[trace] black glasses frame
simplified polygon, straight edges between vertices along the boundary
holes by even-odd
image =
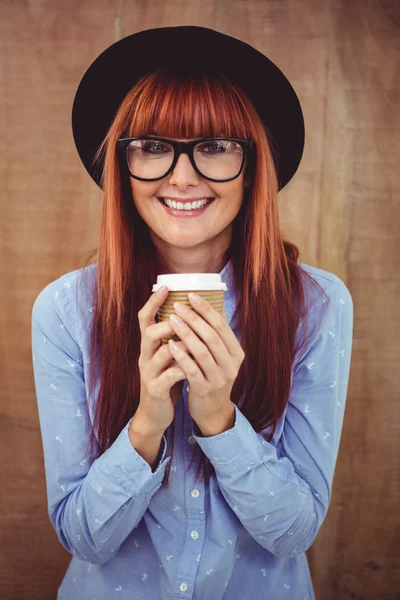
[[[138,180],[150,182],[162,179],[172,172],[175,167],[180,156],[183,153],[187,154],[194,169],[202,178],[219,183],[234,180],[241,174],[246,157],[250,156],[254,151],[256,146],[254,141],[250,139],[223,137],[209,137],[186,142],[181,142],[157,136],[137,136],[139,137],[121,138],[117,140],[117,150],[119,158],[131,177]],[[194,149],[197,144],[211,140],[219,140],[234,141],[241,145],[243,152],[241,165],[239,171],[234,177],[225,180],[211,178],[202,174],[200,170],[198,169],[194,159]],[[127,149],[130,142],[139,139],[157,140],[170,144],[174,149],[174,158],[170,167],[165,174],[160,177],[150,179],[137,177],[130,171],[127,155]]]

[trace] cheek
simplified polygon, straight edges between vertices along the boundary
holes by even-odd
[[[235,188],[236,189],[232,191],[231,197],[230,208],[230,212],[234,212],[236,215],[239,211],[243,201],[244,195],[244,191],[243,186],[240,185]]]
[[[231,198],[230,200],[220,204],[219,211],[217,207],[215,225],[220,228],[224,228],[232,224],[240,210],[241,204],[240,200],[236,198]]]
[[[156,197],[157,189],[154,187],[154,191],[149,184],[145,185],[144,186],[142,182],[131,179],[131,184],[132,198],[135,205],[139,212],[143,212],[146,208],[150,208],[154,202]]]

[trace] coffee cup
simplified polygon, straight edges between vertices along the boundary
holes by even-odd
[[[153,285],[152,291],[155,292],[163,285],[167,286],[169,292],[165,301],[160,307],[157,313],[157,322],[169,320],[170,315],[175,313],[174,305],[175,301],[187,306],[193,310],[194,309],[189,300],[188,295],[192,291],[209,302],[214,309],[223,316],[224,304],[224,291],[228,290],[227,285],[223,282],[219,273],[181,273],[177,274],[163,274],[157,276],[157,283]],[[170,338],[162,338],[162,344],[167,344],[169,339],[177,341],[182,341],[175,333]]]

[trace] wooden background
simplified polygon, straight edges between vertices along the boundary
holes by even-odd
[[[306,146],[298,173],[280,195],[281,226],[284,234],[301,248],[301,260],[341,276],[353,296],[355,317],[353,351],[345,420],[329,513],[308,555],[318,600],[393,600],[400,597],[399,524],[400,487],[399,466],[400,313],[399,239],[400,5],[396,0],[267,0],[135,1],[121,0],[0,1],[0,175],[1,179],[0,246],[1,289],[0,300],[1,471],[0,490],[0,600],[53,600],[71,557],[60,545],[48,518],[41,440],[33,378],[30,335],[32,305],[40,290],[60,275],[82,267],[87,252],[97,247],[101,210],[101,192],[83,169],[72,139],[71,112],[75,91],[86,68],[109,44],[138,30],[172,25],[199,25],[214,28],[251,44],[276,62],[292,83],[302,103],[306,125]]]

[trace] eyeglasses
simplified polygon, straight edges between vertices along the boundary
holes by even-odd
[[[210,181],[221,182],[231,181],[240,175],[246,158],[255,148],[255,144],[251,139],[229,138],[204,138],[188,142],[183,142],[157,137],[145,136],[141,137],[121,138],[117,141],[117,152],[123,168],[127,166],[130,177],[143,181],[155,181],[163,178],[173,171],[181,153],[187,154],[195,171],[202,177]]]

